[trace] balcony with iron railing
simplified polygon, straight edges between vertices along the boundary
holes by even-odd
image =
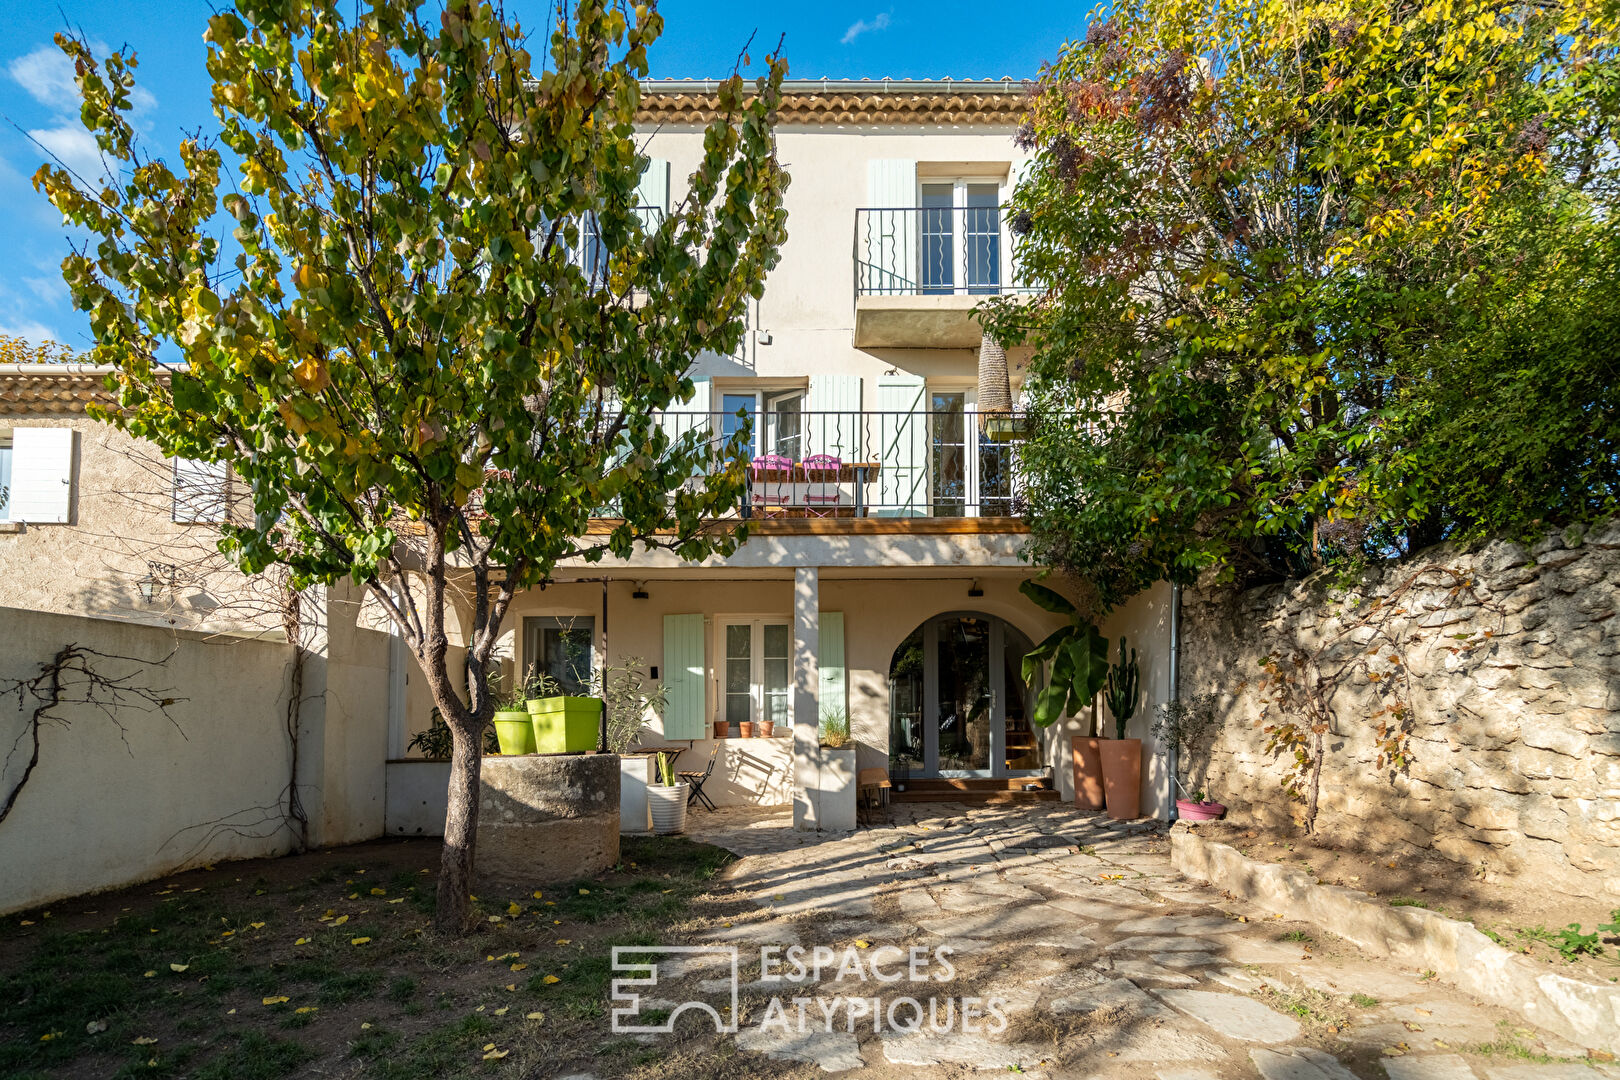
[[[1017,471],[1017,449],[1025,419],[1007,414],[983,415],[968,409],[889,411],[804,411],[793,409],[759,413],[665,412],[658,421],[671,439],[696,431],[711,444],[715,469],[729,465],[736,445],[745,464],[748,485],[733,514],[762,521],[818,519],[831,523],[843,520],[947,518],[1014,519],[1023,513],[1023,489]]]
[[[855,343],[857,347],[971,347],[979,344],[980,332],[970,313],[987,296],[1026,294],[1033,290],[1017,279],[1006,211],[996,205],[941,207],[867,208],[856,210],[854,246],[855,282]]]

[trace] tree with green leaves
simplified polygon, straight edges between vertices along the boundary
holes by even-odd
[[[739,447],[666,432],[657,414],[694,393],[688,365],[701,350],[732,351],[785,235],[784,174],[773,153],[771,118],[786,68],[776,55],[750,89],[739,75],[723,81],[686,197],[661,218],[638,209],[636,191],[646,161],[633,131],[648,54],[663,21],[651,3],[585,0],[552,27],[543,62],[530,55],[525,32],[493,4],[459,0],[427,12],[417,0],[377,0],[349,17],[335,0],[243,1],[209,20],[206,36],[217,137],[185,139],[174,162],[142,154],[128,118],[136,58],[116,53],[99,62],[81,39],[57,39],[76,66],[84,123],[121,175],[105,187],[47,165],[34,182],[90,241],[63,261],[63,274],[94,332],[93,360],[111,365],[119,403],[102,417],[171,455],[227,463],[251,492],[252,519],[225,524],[221,546],[250,575],[284,565],[299,588],[352,580],[388,615],[416,658],[454,741],[437,923],[452,932],[469,925],[482,732],[493,711],[488,665],[514,595],[548,581],[559,563],[629,556],[638,545],[669,547],[688,559],[734,550],[738,534],[711,526],[744,485]],[[465,663],[452,671],[449,620],[464,606]],[[159,363],[162,349],[177,350],[183,366]],[[227,159],[239,175],[221,189]]]
[[[1006,344],[1033,344],[1028,390],[1035,433],[1023,450],[1036,559],[1089,579],[1106,608],[1160,579],[1188,583],[1207,568],[1239,581],[1273,579],[1343,561],[1403,554],[1445,538],[1590,520],[1620,506],[1620,395],[1613,341],[1620,337],[1620,215],[1616,215],[1613,122],[1620,109],[1616,8],[1594,0],[1543,3],[1248,0],[1215,6],[1193,0],[1133,0],[1109,6],[1041,75],[1019,138],[1035,157],[1011,207],[1022,276],[1044,286],[1032,302],[1002,297],[980,306],[987,332]]]
[[[1037,726],[1047,727],[1066,715],[1077,716],[1092,703],[1108,678],[1108,643],[1095,624],[1067,597],[1035,581],[1026,580],[1020,584],[1020,591],[1037,606],[1068,619],[1067,623],[1051,633],[1021,660],[1022,679],[1036,691],[1032,720]]]

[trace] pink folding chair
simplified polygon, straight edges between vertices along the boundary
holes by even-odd
[[[768,454],[753,459],[750,464],[751,492],[751,503],[756,506],[778,508],[785,508],[791,482],[793,467],[792,459],[782,455]]]
[[[822,484],[822,488],[810,488],[804,496],[808,515],[820,517],[828,516],[828,507],[835,507],[843,502],[842,492],[838,485],[843,464],[841,459],[833,455],[819,454],[805,458],[801,465],[806,482]],[[825,485],[831,485],[830,493]]]

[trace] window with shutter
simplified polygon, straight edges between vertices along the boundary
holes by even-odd
[[[229,467],[227,463],[198,461],[190,459],[176,458],[173,462],[173,483],[172,520],[177,523],[218,523],[227,520],[229,485]]]
[[[76,431],[70,428],[20,427],[13,430],[9,520],[32,523],[70,523],[72,519],[74,488],[74,464]]]

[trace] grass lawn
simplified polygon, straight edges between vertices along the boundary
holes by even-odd
[[[599,879],[533,889],[521,895],[479,895],[480,931],[459,941],[437,938],[431,930],[439,847],[436,840],[379,841],[288,858],[221,864],[122,891],[85,897],[0,920],[0,1077],[89,1077],[260,1080],[306,1075],[373,1077],[394,1080],[467,1075],[547,1075],[574,1060],[603,1076],[656,1075],[668,1067],[670,1052],[607,1034],[611,946],[666,943],[743,907],[710,881],[732,856],[717,848],[676,838],[624,838],[621,865]],[[709,1076],[726,1071],[693,1063]]]

